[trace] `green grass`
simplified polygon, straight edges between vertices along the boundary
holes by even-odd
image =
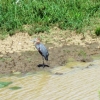
[[[100,27],[98,27],[97,29],[96,27],[95,34],[98,36],[100,36]]]
[[[87,54],[86,53],[84,50],[80,50],[78,54],[78,55],[83,57],[84,58],[85,58]]]
[[[2,58],[4,57],[0,57],[0,61],[4,61],[2,62],[7,61],[11,61],[13,59],[9,57]]]
[[[91,24],[91,20],[97,18],[97,17],[100,18],[100,0],[20,0],[18,1],[20,2],[16,3],[17,0],[0,0],[0,34],[6,33],[11,35],[15,34],[16,30],[23,31],[27,31],[23,29],[24,24],[25,25],[30,25],[33,27],[29,30],[28,31],[31,36],[33,33],[37,33],[47,31],[49,30],[49,28],[55,25],[62,29],[68,29],[77,30],[80,32],[81,32],[83,28],[88,26],[92,26],[94,24]],[[100,23],[99,24],[100,26]]]

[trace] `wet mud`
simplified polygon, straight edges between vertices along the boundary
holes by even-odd
[[[38,66],[41,65],[43,63],[42,58],[38,51],[34,48],[34,45],[30,42],[29,41],[32,37],[29,36],[25,34],[23,35],[16,35],[12,37],[9,37],[5,40],[1,40],[0,43],[1,48],[0,53],[0,73],[3,74],[7,74],[17,72],[25,73],[30,72],[35,72],[41,70],[48,70],[55,67],[66,65],[69,61],[73,61],[88,62],[92,61],[93,59],[92,57],[100,54],[100,48],[96,48],[100,45],[99,44],[98,42],[90,42],[92,43],[85,42],[85,46],[73,44],[67,45],[69,44],[65,41],[61,41],[59,42],[63,45],[61,46],[56,46],[55,44],[51,43],[45,43],[45,45],[48,49],[49,53],[49,61],[45,61],[46,66],[44,68]]]
[[[69,46],[65,45],[59,48],[55,47],[49,50],[49,61],[45,61],[45,64],[49,66],[45,66],[45,69],[53,68],[55,67],[62,66],[66,64],[67,64],[68,61],[73,61],[88,62],[93,60],[92,57],[93,55],[100,54],[100,50],[95,48],[95,46],[98,44],[96,43],[94,44],[90,44],[89,47],[85,48],[80,46],[72,45]],[[42,62],[42,57],[39,53],[38,51],[25,51],[23,52],[16,52],[10,53],[8,52],[1,57],[0,58],[0,73],[5,74],[3,73],[8,73],[19,72],[24,73],[34,71],[32,72],[44,69],[41,67],[40,69],[39,65],[42,64],[43,60]]]

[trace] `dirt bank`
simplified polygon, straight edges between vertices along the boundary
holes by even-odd
[[[77,61],[85,62],[92,61],[92,56],[99,55],[100,53],[100,42],[98,38],[92,38],[91,36],[87,35],[85,39],[82,39],[82,35],[77,35],[73,32],[68,31],[64,31],[57,29],[52,29],[49,34],[45,34],[41,33],[37,35],[31,36],[30,36],[26,33],[16,33],[16,35],[9,37],[4,40],[0,40],[0,73],[5,73],[20,72],[24,73],[32,71],[37,71],[43,69],[43,68],[36,67],[38,66],[36,65],[42,64],[42,58],[40,54],[39,54],[30,40],[35,37],[38,36],[42,39],[42,41],[47,47],[49,51],[50,56],[49,57],[49,62],[44,62],[50,66],[51,67],[47,67],[44,69],[47,69],[59,66],[65,65],[67,62],[76,60]]]

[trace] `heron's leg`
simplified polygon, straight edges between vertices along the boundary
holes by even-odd
[[[42,55],[43,63],[43,69],[45,67],[44,62],[44,57]]]

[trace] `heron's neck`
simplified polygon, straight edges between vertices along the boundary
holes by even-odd
[[[40,43],[41,42],[37,42],[36,45],[39,45]]]

